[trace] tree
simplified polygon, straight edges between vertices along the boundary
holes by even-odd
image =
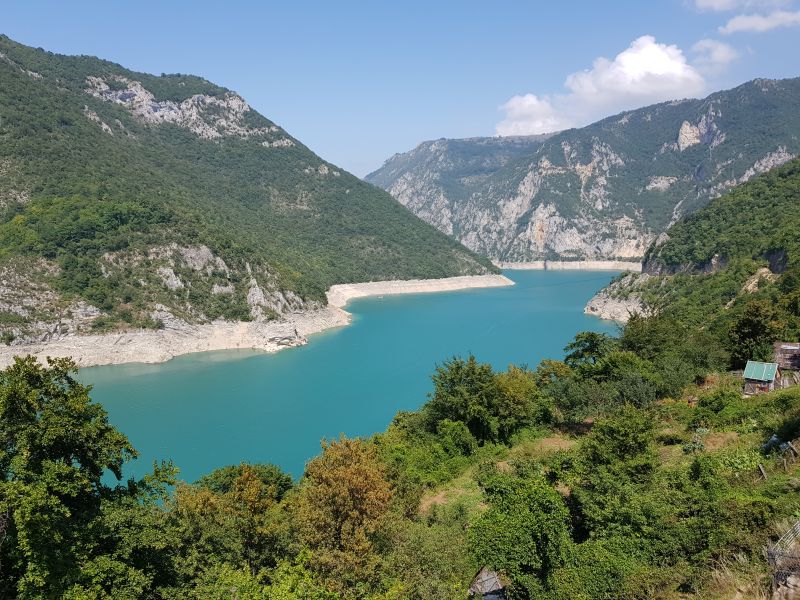
[[[391,493],[383,465],[379,462],[374,445],[358,439],[342,438],[337,441],[323,442],[323,453],[308,463],[301,487],[296,519],[301,539],[311,551],[310,565],[325,581],[331,591],[346,593],[348,597],[361,597],[376,585],[379,560],[375,550],[376,539],[386,520]]]
[[[564,563],[572,546],[568,524],[569,514],[559,494],[540,477],[525,479],[505,474],[499,474],[489,478],[484,485],[489,507],[468,531],[473,553],[478,562],[504,572],[512,581],[512,598],[538,598],[547,586],[546,581],[554,571]]]
[[[495,410],[498,420],[498,436],[500,441],[508,443],[515,432],[522,428],[535,424],[545,424],[552,420],[552,402],[541,393],[536,382],[537,376],[527,368],[510,365],[506,371],[496,376],[499,393]]]
[[[191,580],[202,576],[207,569],[210,556],[237,568],[244,568],[254,577],[264,569],[274,567],[286,555],[290,539],[288,515],[280,500],[284,492],[272,482],[276,480],[283,485],[285,476],[277,468],[259,469],[244,464],[218,470],[194,485],[181,485],[176,489],[170,512],[171,522],[180,535],[177,565],[184,579]],[[214,483],[218,484],[219,493],[210,489]],[[238,473],[234,480],[228,479],[232,473]]]
[[[270,594],[270,590],[255,576],[247,569],[236,569],[227,564],[215,564],[202,577],[197,580],[190,597],[199,600],[273,600],[274,596]]]
[[[195,485],[207,488],[216,493],[222,494],[232,492],[237,480],[246,472],[251,476],[255,476],[263,485],[273,489],[274,500],[280,500],[293,486],[292,478],[278,467],[272,464],[252,464],[242,463],[238,465],[226,466],[215,470],[199,479]]]
[[[309,555],[305,550],[299,555],[294,563],[285,562],[281,564],[270,574],[271,584],[267,591],[269,600],[340,600],[341,596],[325,589],[308,568]]]
[[[539,388],[545,388],[554,383],[568,378],[572,376],[574,372],[572,368],[567,365],[563,362],[550,359],[543,359],[539,364],[534,372],[535,376],[535,382]]]
[[[656,503],[651,502],[649,487],[657,467],[657,456],[654,449],[654,435],[655,425],[652,419],[642,411],[626,405],[620,409],[610,418],[598,422],[579,448],[578,457],[578,480],[573,487],[573,495],[585,529],[589,534],[606,536],[619,534],[630,535],[641,535],[643,531],[653,527],[656,520]]]
[[[438,423],[445,419],[464,422],[472,435],[480,442],[498,441],[500,434],[500,424],[496,409],[500,393],[495,375],[491,365],[478,363],[474,356],[470,355],[467,360],[456,357],[437,367],[432,379],[434,384],[434,391],[424,409],[431,431],[436,431]]]
[[[564,349],[566,355],[564,361],[568,366],[575,368],[585,365],[593,365],[608,352],[614,349],[616,343],[614,339],[606,334],[588,331],[577,333],[572,343],[571,341]]]
[[[405,520],[392,523],[391,552],[388,558],[391,575],[397,579],[395,594],[387,594],[388,598],[399,600],[463,600],[471,577],[479,567],[469,550],[465,515],[464,519],[448,518],[440,522],[421,522],[417,520]]]
[[[631,406],[623,406],[611,417],[596,423],[591,433],[584,440],[579,451],[579,458],[586,472],[604,468],[612,469],[615,475],[639,482],[646,482],[655,470],[657,463],[654,447],[655,424],[651,416],[644,412]]]
[[[66,590],[84,588],[88,578],[107,592],[117,586],[131,586],[130,593],[147,586],[149,579],[115,556],[120,541],[108,527],[108,505],[138,499],[150,492],[159,495],[174,478],[174,471],[169,465],[155,474],[149,483],[131,481],[127,487],[109,488],[102,479],[109,470],[119,480],[124,461],[137,455],[128,440],[109,423],[106,412],[89,398],[90,388],[81,384],[73,376],[77,369],[70,359],[50,359],[47,367],[30,357],[15,359],[14,364],[0,373],[0,513],[7,516],[5,538],[0,550],[0,596],[26,598],[56,597]]]
[[[772,303],[765,300],[756,299],[748,302],[739,318],[735,321],[731,329],[730,335],[732,346],[731,358],[734,367],[739,368],[743,367],[748,360],[756,360],[767,361],[772,359],[772,345],[778,338],[783,328],[780,312]]]

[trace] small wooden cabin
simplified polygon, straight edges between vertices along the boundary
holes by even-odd
[[[774,345],[774,362],[778,364],[781,370],[787,370],[800,371],[800,342],[776,342]]]
[[[748,361],[743,374],[744,380],[744,393],[748,396],[771,391],[777,388],[781,388],[780,366],[776,363],[768,363],[756,361]]]
[[[469,594],[471,598],[475,598],[481,600],[505,600],[504,586],[497,572],[491,570],[484,565],[476,575],[469,589]]]

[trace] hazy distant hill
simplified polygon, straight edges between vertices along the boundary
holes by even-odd
[[[494,268],[410,213],[385,192],[320,159],[280,127],[250,108],[240,96],[196,76],[139,74],[95,57],[63,56],[19,45],[3,35],[0,39],[0,326],[34,334],[56,334],[93,324],[95,329],[134,325],[157,326],[152,311],[165,310],[189,321],[262,318],[324,302],[324,289],[335,283],[401,278],[425,278],[488,272]]]
[[[703,205],[726,190],[800,154],[800,79],[757,80],[703,99],[668,102],[619,114],[588,126],[558,133],[548,138],[480,138],[426,142],[411,152],[391,157],[383,167],[365,178],[387,190],[414,212],[478,253],[500,260],[641,258],[652,241],[679,217]]]

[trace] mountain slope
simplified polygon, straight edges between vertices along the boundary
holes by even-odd
[[[401,203],[480,254],[502,261],[525,261],[541,259],[640,259],[651,242],[669,225],[730,188],[792,158],[800,152],[800,79],[779,80],[757,80],[700,100],[668,102],[616,115],[589,126],[557,133],[545,140],[533,140],[517,159],[493,161],[492,156],[500,147],[519,145],[517,140],[488,142],[484,139],[427,143],[408,154],[393,157],[383,167],[365,178],[389,190]],[[448,169],[455,145],[470,146],[474,163],[491,165],[489,169],[464,170],[459,177],[471,184],[453,194]],[[395,167],[400,161],[413,162],[413,166],[399,173]]]
[[[734,359],[735,367],[748,358],[770,359],[773,341],[800,339],[800,183],[800,159],[796,159],[742,185],[673,225],[646,253],[642,274],[625,274],[591,300],[586,311],[600,314],[614,305],[678,322],[687,327],[705,330],[716,335],[725,343],[741,329],[745,319],[755,319],[760,323],[748,328],[758,342],[733,344],[742,354]]]
[[[531,154],[539,148],[548,135],[535,136],[517,136],[498,138],[441,139],[423,143],[410,152],[395,155],[386,161],[382,168],[368,175],[365,180],[391,192],[397,199],[418,216],[449,235],[458,235],[459,216],[453,214],[452,209],[457,203],[465,202],[484,185],[488,178],[509,163]]]
[[[265,318],[324,303],[324,290],[335,283],[390,279],[426,278],[485,273],[494,268],[407,211],[386,193],[322,160],[285,131],[250,108],[239,95],[195,76],[138,74],[113,63],[86,56],[63,56],[22,46],[3,36],[0,45],[0,324],[15,327],[16,335],[56,334],[92,323],[95,329],[158,325],[151,315],[163,310],[189,321]]]

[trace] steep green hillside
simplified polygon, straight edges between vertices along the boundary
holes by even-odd
[[[740,259],[767,260],[774,272],[800,268],[800,170],[800,160],[794,160],[742,185],[671,227],[659,243],[651,247],[645,255],[644,270],[650,273],[673,273],[681,271],[695,272],[713,270],[732,261]]]
[[[383,187],[418,215],[481,254],[503,261],[524,261],[540,259],[640,259],[651,242],[673,222],[706,204],[709,200],[800,153],[800,79],[751,81],[734,89],[715,93],[704,99],[668,102],[623,113],[582,128],[564,131],[522,147],[515,141],[479,139],[425,143],[410,153],[392,158],[366,179]],[[459,186],[452,185],[451,165],[465,154],[471,157],[457,173]],[[524,152],[514,159],[508,147]]]
[[[730,348],[732,366],[739,367],[749,358],[770,359],[774,340],[800,340],[800,171],[800,159],[796,159],[737,188],[675,224],[646,254],[643,273],[625,275],[600,294],[633,303],[664,322],[680,323],[681,327],[700,328],[708,331],[718,339],[718,347]]]
[[[23,46],[0,36],[0,291],[0,323],[25,321],[33,335],[50,330],[54,322],[71,329],[88,320],[107,327],[154,324],[150,315],[157,305],[187,320],[201,321],[221,316],[234,319],[267,317],[324,301],[324,289],[335,283],[386,279],[425,278],[488,272],[493,267],[415,217],[384,192],[323,161],[285,131],[250,108],[237,94],[192,75],[144,75],[92,57],[63,56]]]

